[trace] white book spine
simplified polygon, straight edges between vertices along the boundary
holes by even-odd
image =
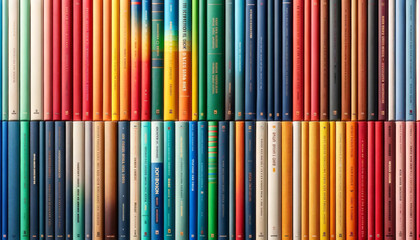
[[[43,0],[31,0],[30,5],[30,14],[31,12],[30,21],[31,21],[30,34],[31,38],[30,43],[30,57],[31,61],[30,70],[30,85],[31,87],[30,92],[31,100],[30,102],[31,120],[43,120]]]
[[[74,229],[81,227],[83,227],[83,221],[81,221],[84,216],[84,207],[83,203],[85,192],[84,193],[85,185],[85,127],[84,122],[78,121],[73,123],[73,155],[74,159],[73,164],[73,200],[74,198],[73,207],[73,219]],[[85,236],[72,236],[75,238],[82,238]]]
[[[267,239],[272,240],[277,240],[281,238],[281,122],[267,122],[268,137],[268,147],[267,145],[268,153],[267,176],[268,180],[267,201],[268,208],[269,210],[267,214],[268,219],[267,226]]]
[[[417,0],[416,7],[416,24],[415,22],[416,30],[416,99],[416,120],[419,121],[420,119],[420,2],[418,1]]]
[[[293,205],[292,209],[293,215],[293,240],[301,240],[301,166],[302,156],[301,145],[302,141],[301,136],[301,122],[293,122]]]
[[[139,121],[130,122],[130,239],[140,239],[141,235],[141,210],[140,206],[141,190],[141,162],[140,158],[141,148],[141,127]]]
[[[92,204],[93,200],[92,195],[92,173],[93,175],[92,168],[93,159],[92,144],[92,121],[86,121],[85,124],[85,227],[86,231],[85,238],[91,238],[90,233],[88,229],[92,230]]]
[[[263,240],[267,238],[267,122],[261,121],[256,123],[256,209],[256,238]]]
[[[396,122],[396,239],[401,240],[405,239],[405,211],[406,204],[405,185],[405,151],[406,151],[405,146],[405,140],[406,142],[405,135],[406,131],[405,130],[405,122]]]
[[[9,74],[8,78],[9,82],[9,91],[8,95],[9,99],[9,120],[19,120],[19,0],[9,1]]]
[[[395,0],[389,0],[389,6],[388,11],[389,9],[388,17],[389,15],[389,30],[388,35],[389,33],[388,39],[389,43],[388,47],[389,53],[388,64],[389,72],[388,77],[389,81],[388,92],[389,90],[388,97],[389,104],[388,107],[388,120],[395,120],[396,115],[396,111],[395,109],[396,105],[395,78],[395,48],[396,50],[395,41]]]

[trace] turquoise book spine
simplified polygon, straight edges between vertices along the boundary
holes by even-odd
[[[29,240],[29,224],[30,210],[29,208],[30,204],[29,200],[29,182],[30,184],[29,170],[30,166],[29,165],[29,121],[21,121],[20,124],[20,239],[25,240]],[[8,214],[16,214],[12,212]]]
[[[198,121],[197,135],[198,139],[197,140],[197,165],[198,169],[197,192],[197,240],[207,240],[208,228],[208,204],[207,200],[208,194],[208,180],[207,176],[208,168],[207,158],[208,146],[208,125],[207,121]]]
[[[151,163],[151,122],[141,122],[141,174],[142,172],[141,181],[141,233],[142,231],[141,238],[142,240],[146,240],[150,239],[150,209],[151,205],[150,200],[151,202],[150,193],[150,184],[151,180],[150,177],[151,171],[150,173]]]
[[[175,232],[175,185],[173,185],[175,176],[175,165],[174,167],[175,159],[175,142],[175,125],[173,121],[169,121],[164,123],[164,240],[171,240],[175,239],[174,230]]]

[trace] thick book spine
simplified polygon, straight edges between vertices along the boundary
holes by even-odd
[[[234,90],[235,88],[235,101],[234,99],[235,107],[235,120],[244,120],[245,108],[245,35],[244,31],[245,27],[245,0],[235,0],[234,11],[234,17],[235,15],[234,24],[235,24],[234,29],[235,33],[234,40],[235,45],[234,49],[235,53],[235,61],[234,65],[235,71],[234,78],[235,76]]]
[[[358,9],[358,1],[352,1],[351,4],[351,58],[351,70],[350,75],[351,80],[350,87],[351,85],[350,94],[350,118],[353,122],[357,120],[357,95],[358,90],[357,85],[358,78],[357,77],[358,71],[357,73],[358,65]]]
[[[164,19],[164,0],[152,0],[152,60],[151,64],[152,72],[152,79],[151,86],[152,84],[151,95],[152,95],[151,102],[151,120],[163,120],[163,110],[164,102],[163,87],[164,69],[163,71],[164,63],[164,33],[163,29]]]
[[[198,186],[197,191],[198,194],[197,199],[197,239],[202,240],[206,240],[208,235],[208,204],[207,200],[208,194],[208,164],[207,160],[208,146],[208,123],[205,121],[198,122],[197,137],[198,137],[197,144],[197,150],[198,152],[197,157],[198,177],[197,182]]]
[[[244,228],[245,238],[251,240],[255,239],[255,224],[256,216],[255,193],[256,182],[255,175],[256,153],[255,122],[245,122],[245,149],[244,153],[245,173],[245,207],[244,215],[245,213],[244,222],[245,220]]]
[[[217,187],[218,173],[217,169],[218,155],[218,123],[214,121],[208,123],[208,239],[217,239],[218,235],[217,234],[217,208],[218,204],[217,199]]]
[[[151,5],[152,0],[143,0],[142,5],[142,17],[141,24],[142,22],[141,31],[142,31],[141,36],[141,84],[141,120],[146,121],[150,121],[151,117],[150,109],[151,95],[151,59],[151,34],[152,28],[151,24],[152,4]]]
[[[73,240],[73,168],[73,122],[69,121],[65,122],[66,127],[65,132],[65,169],[66,167],[65,176],[65,208],[66,216],[65,235],[65,239],[69,240]]]
[[[320,173],[320,129],[319,122],[310,122],[309,125],[309,236],[319,238],[320,236]]]
[[[117,172],[118,160],[117,154],[118,150],[117,139],[118,139],[117,130],[117,122],[114,121],[110,122],[105,122],[105,132],[104,130],[105,141],[104,148],[106,152],[104,160],[105,164],[104,169],[104,176],[105,182],[104,187],[105,189],[104,194],[105,198],[104,205],[104,238],[107,240],[114,240],[118,239],[118,193],[117,180],[118,176]]]
[[[235,49],[235,40],[234,42],[235,34],[235,28],[234,21],[235,17],[234,6],[234,0],[227,0],[225,3],[225,44],[226,42],[225,51],[225,120],[234,120],[235,112],[235,103],[234,99],[235,87],[235,81],[234,77],[235,69]],[[194,78],[193,81],[194,84]]]
[[[92,97],[92,116],[94,121],[102,121],[103,117],[103,40],[103,0],[93,1],[93,29],[92,42],[93,40],[92,49],[93,54],[92,63],[92,86],[93,90]]]
[[[357,97],[358,95],[357,104],[358,102],[357,111],[357,119],[360,121],[367,120],[367,110],[368,112],[367,103],[367,82],[368,66],[367,62],[368,58],[367,32],[368,30],[367,25],[368,6],[367,8],[368,0],[360,0],[357,4],[357,20],[358,24],[357,29],[357,39],[358,37],[357,46],[358,53],[357,62],[358,62],[357,69],[357,83],[358,87]]]
[[[346,149],[346,122],[336,122],[336,153],[335,157],[336,163],[336,182],[335,180],[336,186],[336,230],[335,228],[336,235],[336,239],[345,239],[345,204],[345,183]]]
[[[367,98],[368,106],[368,120],[378,120],[378,57],[378,47],[368,47],[367,50],[368,55],[367,66],[367,92],[368,100]],[[367,46],[377,46],[378,44],[378,6],[378,0],[371,0],[373,1],[368,1],[367,6],[368,10],[367,17],[368,15],[367,23],[368,21],[367,28],[368,29],[367,33]]]
[[[309,237],[309,120],[301,123],[301,235],[304,239]]]
[[[20,145],[20,123],[16,121],[11,121],[8,125],[8,145],[9,143],[8,153],[8,212],[14,214],[8,214],[8,218],[7,221],[8,225],[7,234],[7,239],[17,240],[20,239],[20,228],[19,230],[20,222],[20,163],[19,159]]]
[[[54,178],[55,184],[55,208],[54,233],[55,239],[65,239],[65,224],[66,220],[65,203],[65,174],[66,170],[65,165],[65,121],[56,121],[55,124],[55,160]]]
[[[130,62],[131,87],[130,92],[131,97],[130,101],[131,119],[133,121],[139,121],[141,118],[141,105],[140,103],[142,78],[141,77],[141,67],[142,41],[141,43],[142,31],[141,27],[142,1],[140,0],[131,0],[131,9],[130,36],[131,44],[130,48],[131,52],[130,57],[131,57]],[[157,89],[162,89],[162,84],[161,86]]]
[[[292,143],[293,139],[293,127],[291,122],[282,122],[281,131],[281,148],[282,146],[281,155],[281,207],[281,239],[292,239],[293,237],[292,227],[293,217],[292,213],[293,199],[292,195],[293,187],[292,170],[293,172],[293,162],[292,155],[293,147]]]
[[[151,125],[151,189],[151,240],[157,240],[162,239],[163,233],[163,215],[164,211],[163,204],[163,191],[161,183],[163,179],[164,166],[164,137],[163,133],[164,129],[164,123],[159,121],[160,122],[152,122]]]
[[[416,129],[416,122],[410,121],[405,123],[406,125],[406,136],[405,134],[406,142],[405,154],[406,178],[406,183],[405,187],[406,197],[406,202],[405,209],[406,207],[405,229],[406,227],[405,238],[408,239],[416,239],[416,218],[415,220],[416,211],[415,207],[416,203],[416,161],[415,157]],[[415,10],[415,5],[411,7]],[[415,51],[413,48],[413,52]]]
[[[62,30],[61,35],[61,43],[62,47],[61,52],[61,63],[62,73],[61,80],[62,82],[60,92],[61,90],[61,112],[62,120],[72,120],[73,115],[72,112],[72,79],[73,63],[72,56],[73,48],[72,29],[73,5],[73,1],[69,0],[63,0],[62,3],[62,7],[60,11],[62,12],[62,19],[61,26]]]
[[[302,165],[302,123],[297,121],[293,123],[292,156],[293,161],[292,162],[292,199],[294,204],[291,205],[293,218],[292,223],[292,227],[293,237],[298,239],[302,237],[302,206],[301,202],[302,198],[302,193],[301,189],[302,183],[301,173]]]
[[[292,113],[291,115],[292,107],[292,51],[292,6],[290,6],[294,3],[290,0],[286,0],[282,2],[282,48],[281,52],[282,56],[282,63],[281,67],[282,75],[282,120],[288,121],[292,120]]]
[[[192,63],[191,76],[192,82],[191,84],[192,88],[191,92],[192,104],[192,121],[199,121],[198,113],[199,106],[199,78],[198,80],[199,72],[199,62],[198,58],[199,54],[199,29],[201,26],[199,27],[199,1],[192,1],[191,5],[192,11],[192,36],[191,40],[192,50]]]
[[[341,2],[341,66],[341,120],[350,120],[351,118],[350,113],[351,115],[351,48],[351,0],[342,0]],[[333,10],[334,11],[340,12],[338,9]],[[338,107],[340,108],[340,104]]]
[[[111,8],[111,14],[107,14],[110,19],[111,17],[111,47],[111,54],[107,57],[111,57],[111,64],[109,64],[111,68],[111,76],[110,74],[111,82],[110,90],[111,104],[111,117],[113,121],[118,121],[120,117],[120,95],[119,97],[120,89],[120,28],[120,0],[111,1],[111,6],[106,6]],[[107,13],[108,8],[103,12]],[[103,19],[107,19],[106,17]]]
[[[267,174],[268,169],[267,146],[268,141],[267,136],[267,122],[263,121],[256,122],[256,154],[255,173],[256,179],[256,212],[255,216],[256,220],[255,226],[256,230],[256,239],[267,239],[268,210],[267,197],[268,192],[267,185],[268,181]]]
[[[103,4],[103,120],[108,121],[112,120],[112,59],[113,61],[112,54],[112,1],[104,1]]]
[[[144,208],[138,206],[142,206],[141,201],[141,190],[143,187],[141,170],[149,170],[146,168],[142,169],[141,155],[142,151],[141,140],[142,136],[141,127],[141,123],[133,120],[130,124],[130,207],[130,239],[140,239],[142,231],[141,230],[141,224],[143,223],[141,217],[141,212]],[[148,177],[150,173],[148,173],[144,178]],[[143,154],[147,155],[147,152]],[[147,197],[147,192],[145,194]]]
[[[53,113],[52,120],[61,120],[61,102],[62,98],[61,91],[62,91],[61,86],[62,86],[61,79],[62,76],[61,71],[61,46],[62,48],[61,35],[62,30],[61,27],[62,13],[61,11],[62,1],[53,1],[52,4],[52,51],[52,64],[51,62],[52,70],[52,107]]]
[[[292,65],[293,69],[291,75],[292,73],[293,105],[293,121],[302,121],[304,116],[304,51],[304,0],[294,0],[293,3],[292,21],[293,29],[293,40],[292,55],[293,53],[292,61]]]
[[[93,176],[92,169],[93,156],[92,151],[92,121],[85,121],[85,178],[85,198],[84,202],[85,208],[85,222],[84,231],[86,240],[90,240],[92,237],[92,174]]]
[[[329,122],[330,134],[330,143],[329,147],[330,151],[329,160],[329,196],[330,196],[329,203],[329,219],[330,223],[329,228],[329,239],[333,240],[337,239],[336,230],[336,193],[336,137],[336,122]]]
[[[256,64],[257,68],[256,88],[257,86],[256,101],[256,112],[257,114],[256,119],[262,121],[267,120],[267,61],[267,0],[257,0],[257,56],[257,60]]]
[[[374,162],[374,122],[359,121],[361,122],[357,122],[358,126],[358,183],[358,215],[358,228],[357,237],[360,239],[368,239],[368,222],[370,210],[369,199],[372,197],[369,193],[370,188],[369,181],[374,172],[368,171],[371,166],[371,162]]]
[[[330,133],[329,122],[321,122],[320,125],[320,169],[319,167],[320,173],[319,177],[320,181],[320,229],[319,233],[320,239],[325,239],[325,240],[330,238],[330,183],[329,179],[330,173],[329,169],[330,163]]]
[[[119,120],[124,121],[130,120],[130,99],[131,101],[130,92],[130,69],[130,29],[130,1],[126,0],[121,0],[119,8],[120,13],[119,14],[120,19],[119,34],[120,51],[119,52],[119,91]]]
[[[53,96],[52,91],[52,30],[52,0],[45,0],[43,3],[43,51],[42,49],[43,57],[43,102],[44,114],[43,116],[44,120],[53,120],[52,99]],[[9,1],[4,1],[3,4],[8,2]],[[2,42],[7,45],[7,42]],[[3,112],[5,109],[3,105]],[[7,27],[5,32],[7,33]],[[3,89],[5,87],[3,84]]]
[[[2,12],[1,19],[2,34],[1,35],[1,63],[2,69],[1,74],[2,78],[1,83],[1,120],[8,120],[8,37],[8,11],[9,13],[8,4],[8,0],[6,0],[1,3]]]
[[[73,48],[73,72],[72,76],[73,84],[72,88],[73,88],[72,102],[73,112],[73,121],[78,121],[82,120],[82,92],[83,88],[82,81],[83,55],[82,50],[82,32],[82,16],[83,12],[82,5],[82,0],[73,0],[73,42],[72,40]]]
[[[406,221],[405,223],[406,215],[406,162],[405,164],[406,156],[406,126],[405,122],[396,122],[396,135],[395,139],[396,143],[396,187],[396,217],[395,221],[396,227],[396,238],[404,239],[406,232]]]
[[[105,198],[104,197],[104,190],[105,192],[104,183],[105,183],[104,174],[105,173],[104,168],[105,164],[104,163],[105,150],[104,145],[104,122],[94,122],[93,125],[92,136],[93,134],[93,161],[92,176],[93,200],[92,209],[93,207],[92,216],[92,238],[96,240],[104,239],[104,221],[105,217],[104,212],[105,212],[104,205]]]
[[[30,194],[30,189],[29,182],[30,184],[29,174],[30,176],[29,170],[30,164],[29,159],[29,147],[30,143],[29,130],[29,121],[21,121],[20,124],[20,161],[19,172],[20,170],[19,178],[19,189],[20,189],[19,193],[20,217],[20,224],[19,229],[20,235],[18,239],[24,239],[28,240],[30,238],[29,234],[30,224],[29,200]]]
[[[178,114],[178,94],[178,63],[178,17],[178,8],[179,0],[169,0],[164,2],[164,10],[165,14],[164,21],[164,50],[165,54],[164,61],[164,79],[163,83],[164,97],[164,120],[177,120]]]
[[[235,173],[236,169],[235,170],[236,154],[236,148],[235,150],[236,142],[235,140],[236,136],[235,125],[235,121],[230,121],[229,124],[229,148],[228,146],[229,152],[229,198],[228,202],[229,206],[229,239],[233,240],[237,237],[235,236],[236,230],[235,232],[236,224],[236,213],[235,209],[236,205],[235,191],[236,177]]]
[[[341,10],[341,1],[335,0],[331,0],[329,3],[329,45],[329,120],[340,120],[341,116],[341,49]],[[351,31],[348,28],[347,31]],[[347,10],[347,15],[349,12]]]
[[[85,167],[86,163],[85,154],[85,123],[78,121],[73,123],[73,132],[72,136],[73,142],[73,174],[72,178],[73,182],[73,211],[72,215],[73,221],[73,231],[72,235],[73,239],[80,240],[84,239],[85,233],[85,206],[84,202],[85,198]]]
[[[43,0],[37,0],[35,1],[31,1],[30,12],[30,69],[30,116],[30,120],[44,120],[43,103],[43,95],[44,91],[43,86],[43,73],[42,69],[43,65],[43,21]],[[5,14],[4,9],[3,10],[2,14]],[[4,67],[1,72],[5,71]],[[4,61],[3,59],[0,61]]]
[[[384,151],[383,143],[384,145],[383,136],[383,127],[384,125],[382,121],[377,121],[379,122],[375,122],[375,191],[375,204],[374,202],[375,210],[375,228],[374,235],[379,239],[383,239],[384,213],[383,209],[384,203],[383,205],[384,194],[383,196],[384,188],[384,177],[383,173],[384,165],[384,154],[383,149]]]
[[[188,196],[189,192],[188,187],[188,170],[189,166],[188,161],[189,157],[188,150],[188,122],[182,121],[184,122],[176,122],[175,125],[175,173],[176,173],[175,180],[175,236],[176,239],[189,239],[188,228],[188,224],[189,211],[188,203],[189,205]]]
[[[229,199],[229,164],[228,160],[229,152],[229,124],[227,121],[223,121],[218,124],[219,133],[218,131],[218,160],[217,166],[218,172],[217,187],[218,191],[217,206],[217,213],[218,217],[217,224],[217,239],[222,239],[226,240],[229,239],[229,207],[228,203]]]
[[[313,37],[318,36],[317,40],[313,39],[314,43],[317,42],[314,46],[314,51],[318,51],[318,57],[316,58],[317,62],[312,63],[315,69],[318,63],[318,70],[319,68],[319,6],[317,6],[318,12],[318,17],[314,11],[314,16],[312,16],[312,11],[313,1],[307,1],[303,2],[304,6],[302,12],[303,10],[303,16],[301,21],[303,21],[303,68],[303,110],[304,108],[303,116],[303,120],[308,121],[311,119],[311,95],[312,91],[311,86],[311,74],[312,56],[311,58],[312,50],[311,46],[312,40],[312,36],[311,32],[313,32]],[[319,80],[319,74],[312,78],[318,78],[318,82]],[[319,94],[319,89],[313,91],[317,91]],[[311,22],[315,25],[311,26]],[[319,5],[318,1],[316,5]],[[319,87],[319,81],[317,86]],[[319,103],[319,97],[318,99],[318,105]],[[316,55],[316,53],[313,54]]]
[[[384,125],[384,190],[384,231],[383,235],[385,240],[390,240],[395,239],[396,234],[395,230],[396,210],[395,212],[396,202],[396,164],[396,129],[395,122],[385,122]]]
[[[8,119],[4,120],[19,120],[19,1],[9,1],[8,4],[9,25],[8,42],[8,68],[9,72],[8,77],[8,115]]]
[[[244,225],[245,220],[244,216],[244,212],[245,197],[244,193],[245,189],[245,162],[244,158],[245,150],[245,139],[244,135],[245,129],[245,125],[243,121],[238,121],[235,125],[235,153],[236,157],[235,166],[235,177],[236,181],[235,188],[235,208],[236,212],[235,217],[236,224],[235,233],[235,238],[239,240],[245,238]]]
[[[191,73],[192,67],[192,42],[192,18],[191,14],[192,10],[191,1],[189,0],[180,0],[179,5],[179,15],[178,13],[179,21],[179,79],[179,103],[178,101],[179,109],[179,114],[178,119],[181,121],[187,121],[192,119],[192,113],[191,109],[192,105],[192,77]]]
[[[416,31],[415,27],[416,23],[416,0],[406,0],[406,10],[405,15],[406,19],[405,26],[405,34],[406,44],[405,48],[406,54],[405,78],[406,82],[405,97],[405,102],[406,106],[405,113],[405,120],[411,121],[416,120],[416,70]],[[408,231],[407,236],[408,238]]]
[[[406,4],[406,0],[399,1],[395,1],[395,65],[395,120],[400,121],[405,121],[405,113],[406,105],[405,101],[406,87],[406,50],[405,46],[406,42]]]
[[[275,21],[275,10],[274,12],[275,4],[275,0],[268,0],[267,3],[267,120],[272,121],[274,120],[275,98],[275,83],[275,79],[274,75],[275,71],[275,55],[274,51],[275,41],[275,27],[274,29]]]
[[[319,119],[325,121],[329,119],[329,108],[328,110],[329,104],[329,0],[320,0],[320,36],[319,40],[320,44],[320,61],[319,65],[320,71],[319,69],[320,76],[319,85],[320,83],[319,90],[319,96],[321,96],[319,102],[320,102],[319,107]]]
[[[357,207],[358,207],[356,190],[357,186],[357,147],[357,122],[346,122],[346,155],[345,174],[346,184],[345,193],[346,205],[345,209],[346,223],[345,227],[346,231],[346,239],[357,239],[356,233],[357,229]]]
[[[118,239],[129,239],[129,195],[130,197],[129,188],[129,182],[127,181],[129,178],[129,162],[127,158],[130,151],[129,132],[129,122],[124,121],[120,121],[118,124],[118,219]]]
[[[1,135],[2,146],[1,159],[1,215],[1,239],[6,240],[8,233],[8,121],[3,121],[1,125],[2,132]],[[41,221],[40,224],[41,227]]]
[[[30,120],[30,56],[30,4],[29,0],[21,0],[19,4],[19,32],[18,36],[19,44],[19,58],[18,56],[19,61],[18,65],[19,73],[19,81],[18,85],[19,93],[19,120]]]
[[[256,90],[257,82],[257,67],[256,63],[257,49],[257,39],[254,38],[257,36],[255,25],[257,10],[257,0],[246,0],[245,3],[245,107],[245,120],[256,120],[256,102],[257,94]]]
[[[189,209],[188,225],[189,239],[193,240],[197,239],[197,176],[198,178],[197,169],[197,122],[191,121],[189,124],[188,144],[189,148],[189,175],[188,173],[189,179],[189,205],[188,209]]]
[[[320,81],[321,71],[324,71],[320,67],[320,61],[323,61],[320,52],[325,50],[321,47],[326,47],[326,43],[321,43],[320,40],[326,40],[327,34],[325,34],[320,30],[324,30],[322,25],[327,19],[321,19],[321,10],[324,6],[319,4],[325,4],[324,2],[317,0],[313,0],[311,3],[305,2],[305,7],[310,4],[310,10],[305,11],[305,26],[311,24],[305,30],[305,40],[307,35],[310,35],[310,44],[305,44],[305,47],[310,48],[307,52],[308,56],[305,53],[305,64],[308,60],[308,66],[305,65],[305,82],[310,82],[305,87],[304,91],[309,93],[308,100],[305,94],[305,108],[310,109],[310,111],[305,111],[305,121],[310,119],[315,121],[320,119],[320,95],[323,99],[326,95],[321,95]],[[311,19],[310,21],[306,22],[306,18]],[[325,36],[320,37],[321,34]],[[311,89],[307,89],[308,86]]]
[[[375,161],[376,157],[375,150],[375,122],[370,120],[367,124],[367,142],[368,147],[367,150],[368,154],[367,161],[367,219],[365,227],[366,237],[367,238],[370,236],[375,236],[375,188],[377,187],[375,184]],[[360,139],[361,131],[366,130],[366,129],[359,129],[359,134],[358,138]],[[361,123],[359,122],[358,126],[360,127]],[[359,205],[361,204],[359,200]],[[360,146],[360,140],[359,143]]]
[[[163,231],[165,240],[174,240],[175,238],[174,230],[175,226],[175,185],[171,184],[174,180],[175,176],[175,122],[165,122],[164,125],[164,201],[164,229]]]
[[[206,28],[207,24],[207,0],[199,0],[199,27],[200,25],[199,32],[199,54],[198,58],[199,66],[198,65],[199,73],[198,79],[199,83],[199,121],[206,120],[207,116],[207,32]]]
[[[379,0],[378,7],[378,45],[378,108],[378,120],[383,121],[388,120],[388,105],[389,97],[388,93],[389,81],[388,74],[389,66],[388,68],[389,60],[389,55],[388,48],[389,44],[388,40],[389,28],[388,29],[389,24],[388,1],[384,0]]]
[[[274,80],[274,91],[280,93],[282,88],[282,69],[281,71],[282,63],[282,7],[282,3],[279,1],[275,1],[274,4]],[[278,121],[282,119],[282,94],[275,94],[274,99],[274,120]]]
[[[40,238],[39,234],[40,220],[40,213],[39,215],[40,207],[40,197],[39,193],[40,181],[39,175],[40,155],[40,122],[34,121],[30,123],[30,128],[29,155],[29,164],[30,198],[30,218],[29,233],[30,239],[36,240]],[[40,182],[43,183],[43,181]]]
[[[54,122],[49,121],[45,123],[45,164],[46,162],[45,173],[46,180],[45,184],[46,196],[45,202],[46,200],[46,211],[45,218],[46,216],[45,231],[45,239],[50,240],[55,240],[54,232],[55,210],[54,206],[55,192],[55,163],[54,159],[55,153],[55,137]]]
[[[150,180],[151,156],[151,127],[150,122],[142,122],[141,125],[141,151],[140,149],[141,155],[141,200],[140,204],[141,208],[141,239],[150,239],[150,200],[151,202],[150,193],[150,186],[151,178]]]

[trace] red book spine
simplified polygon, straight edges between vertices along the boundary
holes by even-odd
[[[383,141],[383,121],[379,121],[375,123],[375,233],[374,235],[376,240],[382,240],[383,238],[383,191],[383,169],[384,165],[383,162],[384,158],[383,147],[384,142]]]
[[[73,5],[73,120],[78,121],[82,120],[82,0],[74,0]]]
[[[312,115],[311,114],[311,63],[312,59],[311,58],[311,45],[312,41],[311,36],[311,8],[312,4],[311,1],[305,1],[304,4],[304,61],[304,120],[307,121],[311,120]]]
[[[367,210],[368,208],[367,225],[367,236],[369,236],[369,240],[374,235],[375,229],[375,156],[375,122],[369,120],[368,125],[368,167],[367,171],[368,175],[367,181],[368,191],[367,190],[368,201]]]
[[[53,120],[61,120],[61,1],[55,0],[53,3],[53,43],[52,41],[53,48],[52,50],[53,54],[53,63],[52,61],[53,70],[52,74],[53,78]]]
[[[379,17],[379,31],[378,42],[379,52],[378,50],[379,56],[379,69],[378,94],[379,98],[378,113],[379,113],[378,120],[382,121],[387,119],[388,115],[387,116],[388,102],[388,0],[380,0],[379,3],[378,13]]]
[[[417,219],[416,223],[417,235],[415,239],[420,240],[420,122],[416,122],[416,200],[417,198],[416,205],[416,219]]]
[[[93,4],[92,0],[83,0],[82,3],[82,55],[83,53],[82,60],[83,65],[82,68],[82,89],[83,93],[82,98],[82,111],[83,115],[82,119],[85,121],[92,121],[93,117],[92,111],[93,97],[93,69],[93,50],[92,46],[93,40],[93,29],[92,25],[93,19]]]
[[[320,74],[320,8],[320,4],[319,0],[312,0],[311,11],[311,20],[312,18],[311,26],[312,32],[311,39],[311,121],[319,121],[320,117],[319,116],[319,106]]]
[[[370,137],[368,130],[368,126],[367,122],[358,122],[358,164],[359,168],[358,173],[358,207],[358,239],[362,240],[367,239],[367,230],[368,208],[368,192],[367,194],[368,188],[368,160],[370,151],[368,151],[369,141],[368,136]]]
[[[44,17],[44,48],[44,67],[44,93],[43,91],[44,97],[44,120],[47,121],[52,120],[52,111],[53,113],[52,104],[52,84],[53,86],[52,79],[52,21],[53,23],[52,14],[52,0],[45,0],[44,3],[44,13],[43,11]]]
[[[304,74],[304,38],[304,0],[294,0],[293,3],[293,67],[293,121],[303,121],[303,94],[304,88],[303,84]]]
[[[62,115],[62,120],[68,121],[72,119],[72,49],[72,10],[73,6],[72,0],[64,0],[62,7],[62,57],[62,107],[61,111]]]
[[[395,141],[396,133],[395,122],[384,122],[384,160],[385,164],[384,171],[384,240],[395,240],[395,219],[396,215],[395,208],[395,195],[396,191],[395,178],[395,167],[396,148]]]

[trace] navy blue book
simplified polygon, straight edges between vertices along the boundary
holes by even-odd
[[[207,240],[208,234],[208,198],[207,200],[208,192],[208,159],[207,155],[208,151],[208,123],[205,121],[199,121],[197,129],[197,148],[198,152],[197,157],[198,172],[197,199],[197,230],[198,236],[196,237],[200,240]]]
[[[292,7],[292,0],[284,0],[282,7],[282,33],[283,31],[282,40],[282,120],[287,121],[291,121],[292,119],[292,71]]]
[[[54,121],[47,121],[45,124],[45,151],[46,175],[45,173],[46,181],[46,200],[45,198],[46,204],[46,218],[45,235],[47,240],[55,240],[55,209],[54,205],[55,193],[55,163],[54,159],[55,153],[55,147]]]
[[[152,186],[151,197],[151,240],[159,240],[163,239],[164,233],[163,231],[164,227],[163,214],[164,210],[163,205],[163,190],[164,174],[163,176],[164,168],[163,164],[164,158],[164,126],[163,122],[159,121],[155,121],[151,123],[151,147],[152,151],[151,156],[151,182]]]
[[[274,97],[275,99],[274,90],[274,70],[275,72],[274,65],[274,53],[275,47],[274,36],[275,32],[274,27],[275,22],[274,21],[275,18],[274,13],[274,0],[268,0],[267,3],[267,120],[272,121],[274,120]],[[278,95],[280,94],[275,94]]]
[[[257,10],[257,0],[246,0],[245,25],[246,25],[245,40],[245,120],[256,120],[256,102],[257,94],[256,90],[257,86],[257,58],[256,60],[257,52],[257,40],[256,38],[257,34],[256,30]]]
[[[197,181],[198,176],[197,159],[198,155],[197,140],[198,137],[197,132],[197,121],[190,121],[189,124],[189,235],[189,239],[192,240],[197,239]]]
[[[255,175],[256,149],[255,136],[256,138],[255,122],[245,122],[245,227],[245,236],[247,236],[247,239],[255,239],[255,180]]]
[[[128,179],[129,179],[129,161],[130,147],[129,143],[130,135],[129,136],[130,128],[130,122],[126,121],[119,121],[118,124],[118,239],[120,240],[129,239],[129,209],[130,191]]]
[[[66,214],[65,210],[65,175],[66,171],[65,166],[65,121],[56,121],[55,124],[55,240],[64,240],[66,232],[65,231]]]
[[[45,240],[46,232],[45,233],[46,221],[46,180],[46,158],[45,151],[46,153],[45,142],[46,137],[45,132],[45,122],[41,121],[39,124],[39,161],[39,240]]]
[[[19,240],[20,238],[19,225],[20,227],[20,208],[19,204],[20,200],[20,195],[19,191],[20,187],[20,163],[19,159],[20,147],[20,121],[10,121],[8,128],[8,193],[8,207],[9,213],[14,213],[8,215],[8,240]]]
[[[73,134],[72,129],[73,123],[70,121],[68,121],[64,124],[66,125],[65,130],[65,170],[66,168],[65,175],[65,202],[66,228],[65,233],[66,231],[65,238],[68,240],[73,240],[73,155],[72,143],[73,141]]]
[[[39,164],[40,160],[39,151],[39,135],[40,131],[39,126],[39,121],[31,121],[30,124],[30,238],[34,240],[38,240],[39,238],[39,184],[40,186],[39,177]]]
[[[281,95],[282,83],[281,78],[282,80],[282,50],[281,52],[282,44],[282,31],[281,33],[282,25],[282,5],[281,1],[274,1],[274,92],[278,94],[274,94],[274,121],[278,121],[282,120],[282,95]],[[269,0],[269,3],[273,0]]]
[[[220,121],[218,127],[219,131],[218,142],[218,199],[218,239],[229,239],[229,121]]]
[[[258,0],[257,15],[257,112],[257,120],[263,121],[267,120],[267,57],[267,0]]]
[[[1,232],[2,240],[7,240],[8,216],[8,122],[3,120],[2,125],[2,150],[1,155],[2,159],[1,164],[1,195],[2,199],[1,208],[2,208],[1,215]]]

